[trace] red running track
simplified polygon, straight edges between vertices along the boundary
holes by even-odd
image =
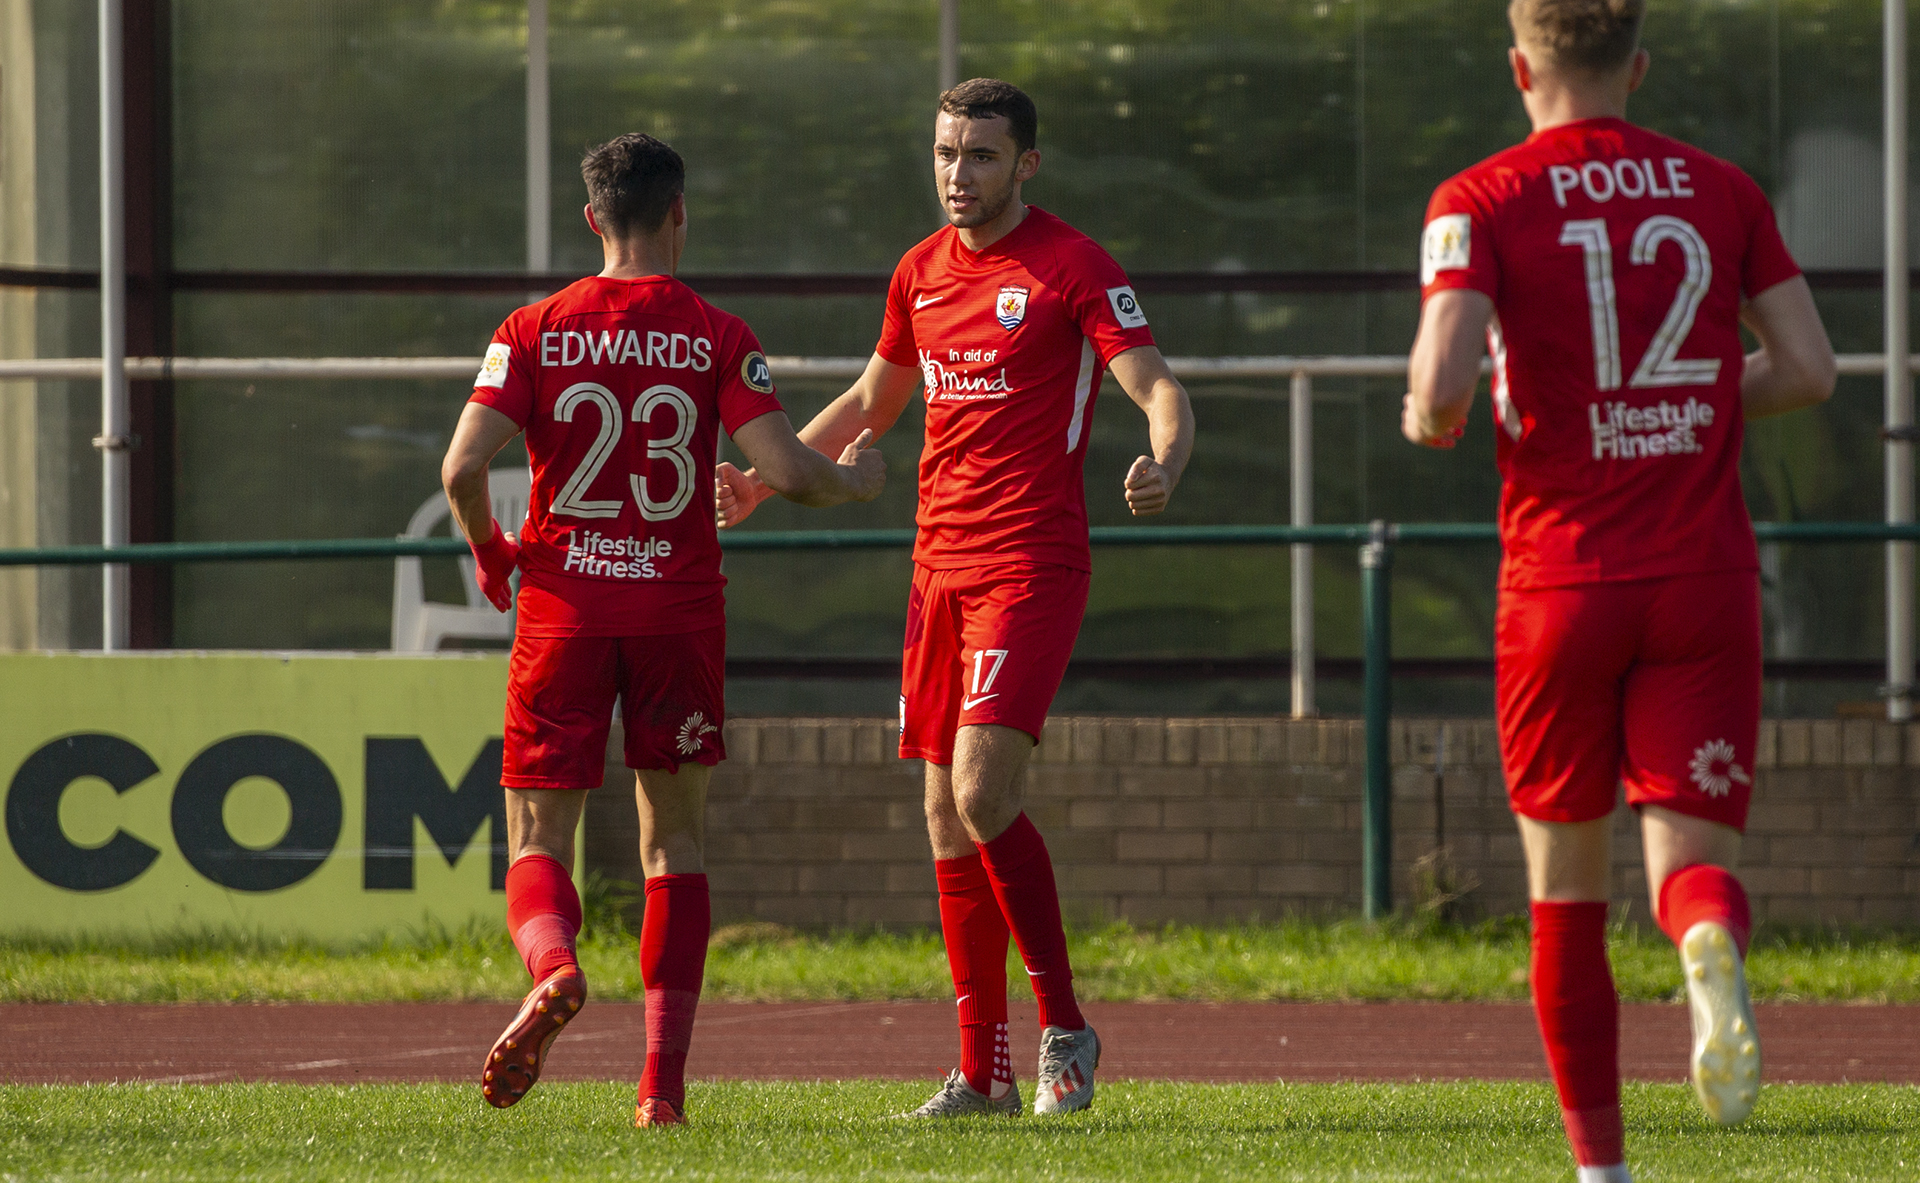
[[[507,1002],[454,1004],[0,1005],[0,1080],[10,1083],[284,1081],[313,1083],[462,1081],[474,1079],[486,1051],[516,1008]],[[1103,1077],[1217,1082],[1494,1079],[1545,1079],[1545,1068],[1530,1008],[1523,1004],[1418,1003],[1306,1004],[1106,1003],[1086,1008],[1104,1038]],[[937,1079],[957,1060],[951,1004],[901,1003],[703,1003],[688,1067],[691,1076],[710,1079]],[[1781,1005],[1757,1007],[1768,1081],[1920,1083],[1920,1007]],[[642,1004],[591,1002],[553,1046],[548,1080],[636,1079],[645,1047]],[[1680,1081],[1687,1071],[1688,1017],[1682,1005],[1623,1005],[1622,1069],[1629,1080]],[[1030,1064],[1038,1053],[1035,1014],[1031,1003],[1012,1007],[1015,1064]]]

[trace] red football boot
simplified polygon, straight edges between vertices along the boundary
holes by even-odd
[[[635,1127],[640,1128],[659,1126],[678,1126],[687,1124],[684,1114],[677,1110],[669,1100],[659,1097],[648,1097],[638,1103],[636,1107]]]
[[[518,1101],[536,1084],[548,1049],[559,1032],[581,1008],[587,995],[583,976],[577,967],[562,967],[537,984],[526,997],[516,1015],[489,1052],[482,1074],[482,1092],[489,1104],[505,1109]]]

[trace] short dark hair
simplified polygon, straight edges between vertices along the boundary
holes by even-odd
[[[650,135],[630,132],[588,150],[580,166],[595,217],[602,232],[618,237],[636,231],[647,233],[658,229],[667,217],[674,198],[684,192],[685,167],[683,159],[671,146]]]
[[[1508,15],[1517,41],[1527,41],[1545,50],[1555,66],[1602,73],[1621,68],[1634,57],[1645,12],[1645,0],[1511,0]]]
[[[1032,99],[1016,85],[996,79],[976,78],[961,83],[941,93],[938,110],[954,116],[972,119],[1003,117],[1009,119],[1011,133],[1018,150],[1024,152],[1034,148],[1037,136],[1037,109]]]

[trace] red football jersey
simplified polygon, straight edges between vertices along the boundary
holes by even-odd
[[[1429,205],[1422,245],[1423,295],[1458,287],[1481,291],[1493,299],[1496,314],[1489,331],[1498,461],[1504,480],[1500,512],[1503,587],[1532,588],[1758,567],[1737,470],[1744,423],[1739,392],[1744,360],[1737,320],[1742,301],[1798,274],[1762,190],[1737,167],[1690,146],[1610,117],[1551,127],[1457,175],[1438,187]]]
[[[1036,206],[1013,231],[981,252],[968,249],[949,225],[906,252],[893,274],[877,353],[888,361],[923,370],[927,411],[920,471],[915,562],[933,568],[957,568],[1011,561],[1043,562],[1091,570],[1084,486],[1085,435],[1106,363],[1124,350],[1154,344],[1144,315],[1122,269],[1097,243]]]
[[[504,413],[524,430],[533,473],[528,518],[520,529],[522,578],[518,630],[530,636],[631,636],[689,632],[725,622],[712,474],[719,434],[781,408],[760,345],[742,320],[715,308],[670,276],[634,279],[588,278],[507,317],[489,348],[471,399]]]

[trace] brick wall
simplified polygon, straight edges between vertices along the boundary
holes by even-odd
[[[1049,840],[1067,915],[1080,920],[1123,918],[1143,924],[1354,912],[1360,904],[1361,725],[1357,720],[1051,719],[1028,772],[1028,812]],[[800,926],[920,925],[937,922],[933,877],[921,809],[922,766],[895,758],[895,726],[884,720],[746,719],[727,725],[730,759],[715,772],[710,796],[707,843],[717,923],[755,918]],[[1754,807],[1742,868],[1759,920],[1920,924],[1920,727],[1851,720],[1782,720],[1763,723]],[[1436,845],[1436,813],[1459,874],[1477,885],[1461,901],[1467,915],[1501,914],[1525,906],[1519,841],[1506,805],[1493,728],[1489,721],[1400,720],[1393,730],[1396,903],[1409,901],[1412,863]],[[607,786],[589,800],[587,866],[639,882],[630,774],[620,767],[615,730]],[[1624,810],[1615,831],[1616,897],[1631,918],[1647,917],[1637,835]]]

